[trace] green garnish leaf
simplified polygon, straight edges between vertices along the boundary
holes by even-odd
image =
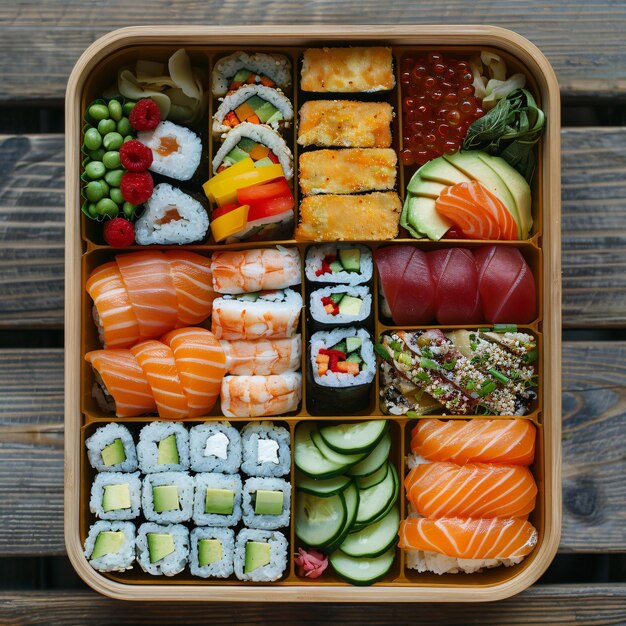
[[[496,388],[496,383],[491,380],[486,380],[476,392],[480,396],[478,397],[483,397],[488,395],[493,392]]]
[[[386,360],[390,360],[391,356],[388,351],[383,344],[379,343],[375,343],[377,344],[374,344],[374,349],[376,353],[384,359]]]
[[[444,361],[443,366],[446,370],[451,371],[453,370],[455,366],[457,361],[456,359],[451,359],[453,360],[445,362]]]
[[[529,364],[530,364],[536,361],[538,357],[538,351],[535,349],[524,354],[522,359],[524,363]]]
[[[425,369],[430,369],[437,370],[439,369],[439,365],[433,360],[425,357],[421,357],[420,360],[420,366]]]

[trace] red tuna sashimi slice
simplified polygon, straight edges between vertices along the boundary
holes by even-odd
[[[377,249],[374,253],[375,262],[379,273],[380,279],[381,290],[391,310],[394,310],[397,296],[402,286],[402,280],[405,270],[413,255],[415,248],[409,245],[400,245],[398,246],[390,246]]]
[[[479,288],[483,311],[486,320],[490,323],[514,323],[521,324],[531,322],[536,316],[536,289],[534,277],[526,261],[518,249],[505,246],[497,246],[493,245],[480,248],[473,253],[478,271]]]
[[[435,317],[440,324],[470,324],[482,322],[483,317],[478,286],[478,276],[473,255],[469,250],[461,248],[450,248],[428,252],[427,256],[435,289]]]

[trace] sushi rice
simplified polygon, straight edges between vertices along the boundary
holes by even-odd
[[[241,470],[250,476],[279,477],[289,473],[291,466],[290,435],[288,430],[284,427],[276,426],[270,421],[263,421],[259,423],[249,423],[242,431],[243,459]]]
[[[242,484],[241,477],[237,474],[203,473],[195,475],[195,492],[193,504],[193,521],[199,526],[209,526],[224,527],[235,526],[242,517]],[[206,494],[208,488],[229,490],[234,493],[233,509],[232,514],[206,513]]]
[[[189,434],[190,448],[190,461],[191,469],[196,472],[218,472],[224,474],[233,474],[239,471],[241,464],[242,449],[239,431],[227,422],[209,422],[192,427]]]
[[[84,546],[84,553],[90,564],[93,568],[101,572],[121,572],[132,569],[135,558],[136,528],[132,522],[118,522],[98,521],[90,527]],[[90,559],[95,547],[96,539],[103,532],[122,532],[126,538],[119,550],[115,553],[106,554],[95,559]]]
[[[406,561],[406,566],[420,573],[426,572],[430,572],[441,575],[448,573],[452,574],[461,573],[471,574],[487,569],[502,566],[509,567],[520,563],[524,558],[524,556],[500,559],[466,559],[449,556],[431,551],[413,550],[404,550]]]
[[[287,566],[287,551],[288,543],[286,538],[281,532],[249,529],[242,529],[237,536],[235,547],[234,564],[235,575],[240,580],[245,581],[268,582],[278,580],[284,573]],[[245,574],[245,551],[247,542],[264,542],[270,544],[270,563]]]
[[[143,513],[146,520],[161,523],[178,523],[188,521],[192,518],[194,485],[194,480],[187,472],[164,472],[146,475],[143,480],[142,491],[142,500]],[[163,511],[159,513],[155,511],[153,492],[153,487],[176,485],[178,494],[179,509]]]
[[[154,421],[142,428],[137,446],[137,452],[140,470],[144,474],[187,470],[189,466],[189,433],[183,424],[174,422]],[[178,464],[158,464],[158,446],[160,442],[171,435],[175,435],[179,460]]]
[[[368,286],[356,287],[341,285],[340,286],[328,287],[311,291],[309,300],[310,306],[309,310],[312,319],[319,323],[337,326],[353,323],[364,322],[370,317],[372,309],[372,296]],[[345,294],[362,300],[361,308],[357,316],[340,313],[333,315],[326,312],[321,299],[338,293]]]
[[[307,251],[305,263],[305,275],[307,280],[314,283],[323,283],[357,285],[365,283],[371,280],[373,273],[373,263],[371,250],[366,246],[358,244],[344,243],[331,243],[315,246],[311,246]],[[337,251],[343,249],[359,249],[361,253],[360,256],[360,272],[355,272],[347,271],[327,273],[316,276],[316,271],[321,268],[322,260],[327,256],[337,256]]]
[[[88,459],[92,467],[99,472],[134,472],[138,468],[137,453],[134,441],[130,431],[123,425],[114,423],[110,423],[102,427],[97,428],[93,435],[86,439],[85,444],[87,448]],[[109,445],[113,443],[118,439],[122,442],[125,458],[122,462],[111,465],[106,465],[103,460],[102,455],[102,451]]]
[[[137,560],[143,571],[152,575],[158,575],[173,576],[183,571],[187,564],[189,556],[189,530],[182,524],[161,525],[156,523],[149,522],[143,524],[139,527],[136,542]],[[147,537],[148,533],[169,533],[173,536],[174,544],[174,551],[155,563],[151,563]]]
[[[289,525],[290,517],[291,493],[291,485],[285,480],[278,478],[266,478],[254,477],[246,480],[243,487],[243,522],[248,528],[268,530],[275,530]],[[283,492],[282,512],[278,515],[262,514],[256,513],[254,501],[258,490],[275,491]]]
[[[90,511],[96,515],[99,519],[108,520],[129,520],[137,518],[140,513],[140,505],[141,483],[138,472],[134,473],[110,472],[103,472],[96,475],[91,488],[90,507]],[[103,505],[103,499],[105,491],[105,487],[123,484],[128,485],[130,504],[129,508],[105,511]]]
[[[235,537],[234,531],[229,528],[204,527],[206,528],[194,528],[191,532],[191,550],[189,562],[191,574],[203,578],[227,578],[233,574],[234,569],[234,565],[233,561],[234,557]],[[221,559],[204,566],[200,566],[199,561],[199,542],[204,539],[213,539],[219,541],[221,545],[222,555]]]

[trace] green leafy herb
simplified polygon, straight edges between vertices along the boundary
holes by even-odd
[[[449,361],[443,363],[443,366],[446,370],[451,371],[453,370],[455,366],[457,361],[456,359],[453,359]]]
[[[522,359],[524,363],[529,364],[530,364],[536,361],[538,357],[538,350],[534,349],[524,354],[524,355]]]

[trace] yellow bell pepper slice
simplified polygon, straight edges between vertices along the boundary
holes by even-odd
[[[225,204],[237,202],[237,190],[243,188],[265,183],[285,175],[280,164],[273,164],[260,168],[253,168],[253,171],[242,173],[222,182],[217,183],[211,188],[211,193],[218,206],[222,206]]]
[[[203,184],[203,189],[209,200],[214,201],[212,190],[215,185],[219,185],[243,173],[252,171],[255,169],[254,162],[251,158],[246,158],[236,163],[219,173],[215,175],[209,180]]]
[[[211,231],[216,242],[220,242],[244,229],[247,223],[249,205],[243,205],[218,217],[210,223]]]

